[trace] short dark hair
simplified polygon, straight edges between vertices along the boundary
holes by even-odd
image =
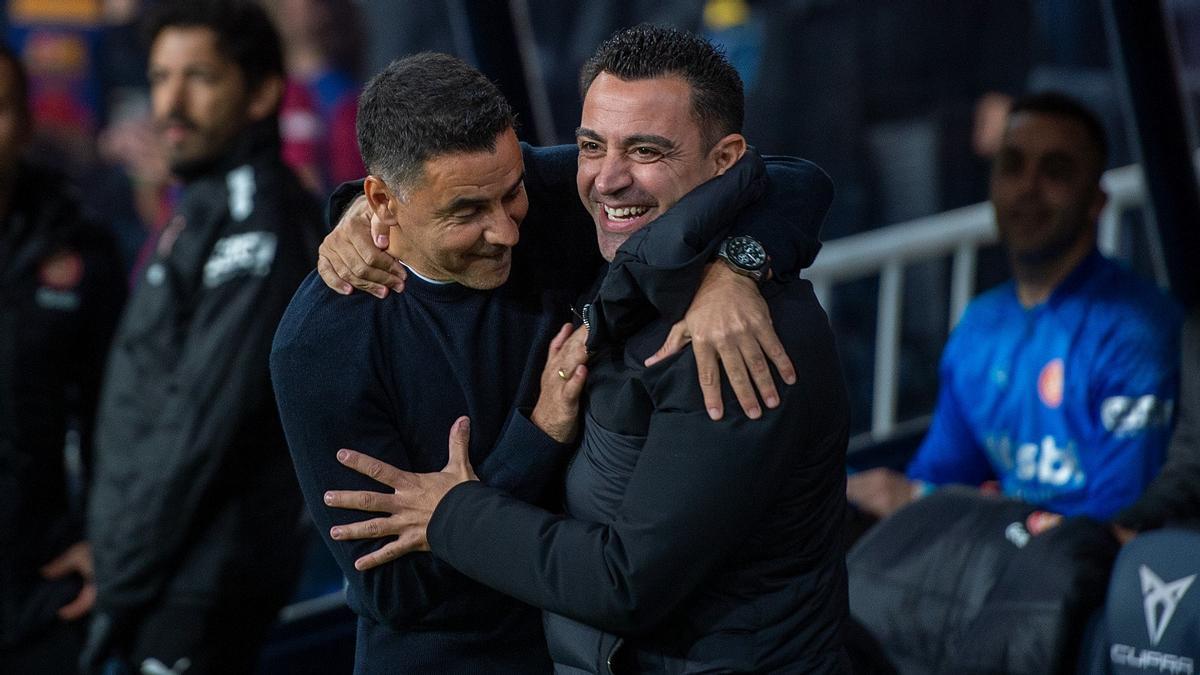
[[[278,33],[264,9],[253,0],[169,0],[156,5],[147,16],[143,28],[143,36],[149,47],[162,31],[169,28],[206,27],[215,33],[219,52],[239,67],[249,90],[253,91],[264,81],[272,76],[283,77],[285,73],[281,40]]]
[[[478,71],[457,58],[445,54],[425,52],[394,61],[384,70],[370,80],[360,95],[357,119],[357,137],[362,158],[369,171],[390,183],[410,186],[422,177],[425,160],[448,153],[495,151],[497,136],[516,125],[513,110],[495,85]]]
[[[1053,91],[1044,91],[1023,96],[1014,102],[1009,113],[1010,119],[1017,114],[1022,112],[1052,115],[1069,119],[1078,123],[1083,129],[1098,157],[1098,173],[1103,171],[1107,165],[1108,157],[1108,147],[1106,131],[1098,116],[1076,99],[1062,93]]]
[[[692,88],[692,117],[700,127],[702,135],[710,147],[727,134],[741,132],[744,119],[744,91],[740,76],[721,50],[703,38],[681,30],[648,24],[619,30],[603,42],[583,66],[580,75],[580,93],[584,98],[592,83],[601,72],[606,72],[623,80],[632,81],[674,76],[683,78]]]
[[[16,100],[22,119],[22,124],[28,124],[32,122],[31,113],[29,109],[29,83],[27,70],[20,56],[6,43],[0,42],[0,62],[8,62],[11,66],[14,78]]]

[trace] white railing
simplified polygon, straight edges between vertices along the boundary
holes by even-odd
[[[896,430],[897,400],[904,270],[910,264],[952,256],[950,295],[950,326],[955,324],[974,293],[977,250],[998,240],[990,203],[981,203],[859,234],[826,242],[815,262],[802,276],[811,280],[823,305],[830,308],[831,288],[837,284],[874,276],[879,276],[871,426],[870,433],[875,440],[883,440]],[[1098,247],[1107,255],[1116,255],[1120,249],[1122,216],[1127,211],[1141,207],[1145,200],[1144,181],[1140,166],[1133,165],[1107,171],[1101,181],[1110,199],[1102,214],[1098,234]],[[1157,236],[1148,236],[1150,258],[1158,281],[1165,286],[1166,268]]]

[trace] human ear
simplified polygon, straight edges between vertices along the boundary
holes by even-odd
[[[376,219],[390,227],[397,227],[398,223],[395,211],[399,205],[399,199],[388,187],[384,180],[374,175],[368,175],[364,181],[364,194],[367,200],[369,208]]]
[[[269,76],[264,79],[251,93],[246,115],[253,121],[258,121],[264,119],[278,111],[284,90],[284,80],[277,76]]]
[[[736,163],[746,153],[747,145],[745,137],[738,133],[734,133],[725,136],[715,144],[709,154],[715,165],[715,175],[721,175]]]

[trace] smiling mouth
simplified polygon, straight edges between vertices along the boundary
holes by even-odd
[[[612,207],[602,204],[603,211],[608,219],[616,223],[621,223],[635,220],[648,212],[651,208],[644,206]]]

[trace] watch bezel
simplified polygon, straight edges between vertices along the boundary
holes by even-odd
[[[734,271],[745,275],[759,281],[763,279],[765,271],[769,264],[770,258],[762,244],[752,237],[745,235],[737,235],[729,237],[722,241],[717,253]],[[757,250],[757,265],[754,261],[745,259],[745,247],[736,245],[745,243]]]

